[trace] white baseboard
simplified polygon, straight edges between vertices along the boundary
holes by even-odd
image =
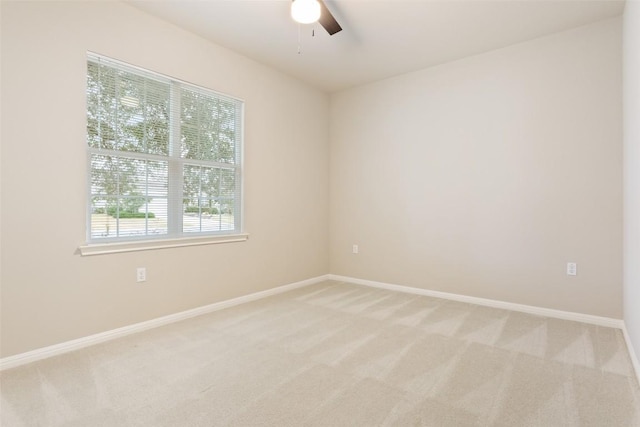
[[[623,320],[519,304],[424,289],[330,274],[320,276],[204,306],[104,332],[46,347],[0,359],[0,371],[16,367],[36,361],[62,354],[100,343],[161,326],[267,297],[314,284],[327,280],[333,280],[407,293],[457,301],[555,318],[580,322],[621,329],[623,333],[636,374],[640,383],[640,364],[629,339]]]
[[[20,366],[29,363],[76,350],[107,341],[190,318],[260,299],[324,281],[329,279],[329,275],[324,275],[258,292],[169,315],[81,338],[7,357],[0,359],[0,371]]]
[[[432,297],[468,303],[502,309],[510,310],[548,317],[574,321],[603,326],[623,329],[624,323],[622,319],[617,319],[572,312],[558,310],[488,299],[430,290],[406,286],[373,281],[337,275],[330,274],[328,279],[378,288]]]
[[[638,358],[633,345],[628,334],[626,326],[623,326],[622,330],[628,351],[632,364],[633,365],[638,382],[640,385],[640,362]]]

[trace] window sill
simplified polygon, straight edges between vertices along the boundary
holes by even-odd
[[[117,242],[109,243],[89,244],[80,246],[79,251],[81,256],[88,256],[108,254],[138,251],[151,250],[180,247],[240,242],[248,240],[249,234],[233,234],[235,235],[211,236],[206,236],[166,239],[137,241]]]

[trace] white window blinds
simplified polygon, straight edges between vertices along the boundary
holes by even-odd
[[[88,58],[87,79],[87,136],[90,172],[88,222],[88,242],[193,236],[201,234],[233,234],[241,232],[241,161],[243,104],[239,100],[99,56],[90,53]]]

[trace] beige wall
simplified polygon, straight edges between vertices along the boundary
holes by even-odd
[[[616,318],[622,317],[622,235],[621,20],[617,18],[335,94],[331,97],[330,218],[330,266],[332,274]],[[570,277],[564,273],[568,261],[578,262],[578,276]],[[352,244],[359,244],[360,254],[351,254]]]
[[[621,21],[614,19],[354,89],[328,96],[293,79],[122,4],[102,2],[2,2],[1,139],[1,297],[2,357],[50,345],[315,276],[332,273],[429,289],[612,317],[622,317],[622,232]],[[85,239],[86,168],[84,88],[87,49],[245,99],[245,227],[251,236],[245,243],[192,247],[81,258],[76,249]],[[640,324],[629,309],[639,296],[635,276],[627,276],[626,321],[638,344]],[[146,266],[149,280],[143,285],[135,284],[135,267]],[[578,262],[577,277],[565,276],[566,261]],[[352,243],[361,246],[358,256],[351,253]]]
[[[302,83],[124,5],[111,2],[2,2],[2,278],[2,353],[4,357],[219,301],[328,273],[328,96]],[[79,257],[77,247],[85,241],[86,167],[85,128],[85,85],[87,49],[105,55],[245,99],[245,227],[251,236],[248,242],[87,257]],[[148,281],[143,285],[135,283],[135,268],[146,266]]]
[[[627,1],[625,6],[624,21],[624,180],[624,284],[624,319],[631,340],[635,348],[635,354],[640,358],[640,1]]]

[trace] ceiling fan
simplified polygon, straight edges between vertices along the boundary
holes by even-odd
[[[343,29],[341,27],[335,18],[331,13],[323,0],[293,0],[291,7],[291,14],[293,19],[297,22],[304,24],[312,23],[317,21],[327,31],[329,35],[333,35]]]

